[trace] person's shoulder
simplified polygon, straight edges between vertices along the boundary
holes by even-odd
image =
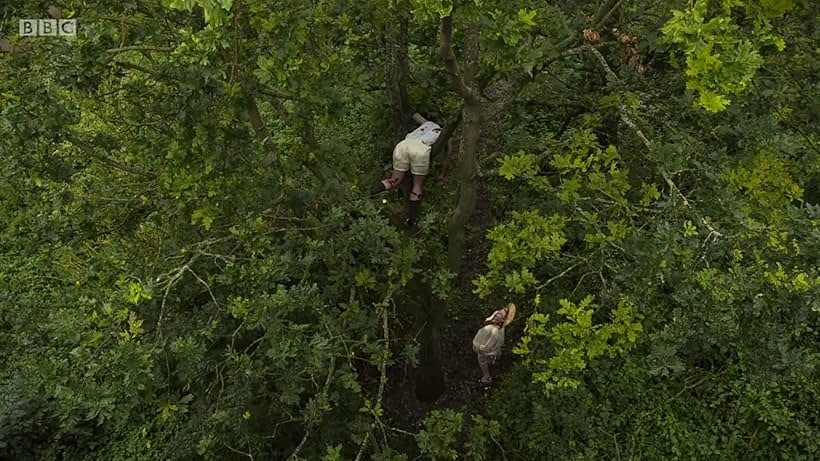
[[[478,329],[477,335],[482,334],[480,335],[485,335],[492,334],[492,329],[493,331],[492,325],[487,324]]]

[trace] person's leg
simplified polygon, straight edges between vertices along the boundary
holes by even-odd
[[[489,369],[489,357],[481,353],[477,353],[477,355],[479,366],[482,372],[482,376],[481,381],[488,384],[492,380]]]
[[[420,212],[421,201],[423,194],[423,186],[426,176],[413,173],[413,182],[408,204],[408,215],[407,222],[410,227],[414,226],[417,224]]]
[[[410,158],[406,148],[405,142],[403,141],[396,145],[393,154],[393,170],[390,177],[374,185],[370,192],[371,196],[376,195],[396,187],[400,184],[404,177],[406,172],[410,169]]]
[[[386,188],[388,190],[392,189],[396,187],[401,183],[404,178],[406,172],[394,169],[390,177],[382,181]]]
[[[414,173],[412,175],[413,184],[410,198],[411,201],[420,201],[423,194],[423,186],[427,175],[422,175]]]
[[[407,221],[409,226],[416,226],[420,212],[420,206],[423,193],[422,189],[426,176],[422,175],[413,174],[413,183],[408,204],[408,214]]]
[[[392,172],[390,177],[381,181],[381,182],[375,185],[371,190],[371,195],[376,195],[385,191],[390,190],[396,187],[401,183],[404,178],[406,172],[394,169]]]

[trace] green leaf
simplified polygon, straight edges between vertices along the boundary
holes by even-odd
[[[536,26],[535,18],[537,13],[535,10],[519,9],[518,12],[518,18],[520,22],[527,26]]]

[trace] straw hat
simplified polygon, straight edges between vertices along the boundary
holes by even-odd
[[[510,324],[513,320],[515,316],[516,312],[516,305],[512,303],[510,303],[506,306],[507,310],[507,315],[504,321],[504,327],[505,327]]]
[[[506,327],[510,323],[511,323],[515,316],[516,308],[515,304],[511,303],[504,308],[494,311],[490,316],[485,319],[485,323],[495,323],[497,317],[501,315],[501,313],[505,308],[507,312],[502,324],[501,327]]]

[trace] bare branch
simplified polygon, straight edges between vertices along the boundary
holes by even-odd
[[[648,138],[628,115],[625,101],[622,102],[619,112],[621,120],[631,129],[633,130],[647,149],[652,150],[651,142]],[[620,80],[608,64],[602,54],[594,47],[586,45],[586,48],[593,54],[604,69],[607,75],[607,79],[615,84],[619,84]],[[672,180],[670,175],[664,169],[660,169],[660,173],[671,190],[679,196],[686,207],[691,207],[690,203],[677,186]],[[701,217],[701,222],[709,229],[710,233],[719,236],[723,236],[723,234],[714,229],[705,217]]]
[[[106,52],[116,54],[129,51],[145,51],[168,52],[172,52],[176,48],[170,47],[165,47],[145,45],[135,45],[131,46],[127,46],[115,48],[107,49]]]
[[[216,299],[209,285],[201,278],[189,267],[187,269],[199,282],[205,286],[209,293],[213,301],[217,308],[220,308],[219,304]]]
[[[169,278],[165,285],[164,295],[161,303],[161,307],[156,326],[156,335],[161,337],[161,326],[164,315],[167,298],[171,289],[181,278],[184,273],[190,270],[190,266],[198,259],[199,254],[196,254],[190,258],[189,261],[179,268],[157,277],[157,282],[163,281],[164,276]]]
[[[561,278],[567,274],[572,270],[580,265],[586,261],[586,259],[578,262],[569,267],[559,274],[549,279],[545,282],[537,287],[536,287],[535,291],[539,291],[544,288],[548,285],[556,280]]]
[[[149,75],[153,75],[154,71],[145,67],[133,63],[127,62],[115,61],[115,65],[128,69],[136,70],[145,73]]]
[[[387,304],[392,298],[394,288],[391,288],[388,292],[381,304],[382,314],[382,323],[384,342],[384,355],[381,359],[380,368],[380,379],[376,402],[376,407],[380,406],[383,400],[384,391],[387,380],[387,364],[390,352],[389,337],[388,309]],[[374,420],[360,445],[355,461],[360,461],[370,437],[370,435],[376,427],[379,422],[378,416],[374,416]]]
[[[583,274],[579,279],[575,287],[572,292],[573,297],[578,289],[585,278],[590,275],[599,275],[601,278],[603,284],[603,276],[601,272],[599,271],[594,271],[592,272],[588,272]]]
[[[297,459],[299,453],[310,436],[312,431],[318,423],[320,419],[316,418],[309,421],[305,434],[296,448],[287,459],[290,460]],[[327,397],[332,379],[335,369],[335,363],[336,357],[332,355],[325,382],[319,397],[321,399],[327,399]]]
[[[593,30],[599,28],[620,5],[623,0],[606,0],[601,6],[593,18],[591,22]]]
[[[223,442],[224,445],[230,450],[235,453],[243,455],[253,461],[254,458],[250,452],[244,452],[236,449],[227,444],[227,443]]]

